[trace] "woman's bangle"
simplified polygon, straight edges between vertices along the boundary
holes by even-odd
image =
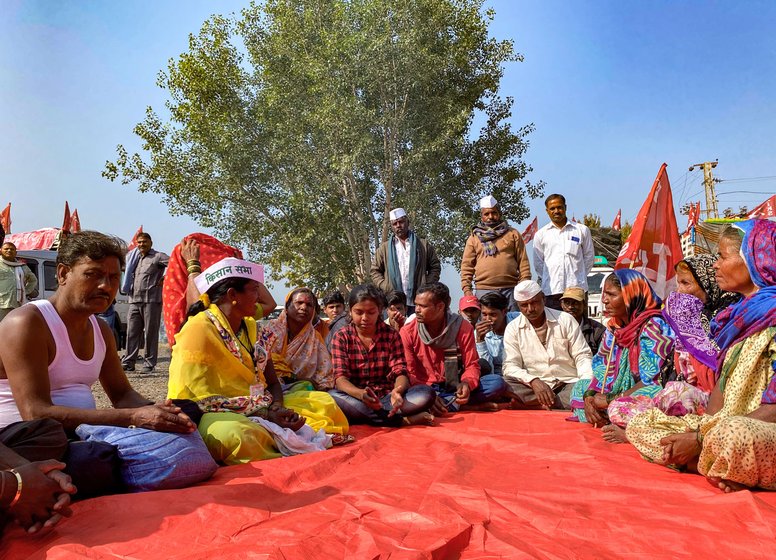
[[[186,261],[187,266],[195,266],[199,267],[201,264],[199,260],[197,259],[191,259]]]
[[[703,446],[703,434],[701,433],[700,426],[696,431],[696,440],[698,444],[701,449]]]
[[[201,267],[199,266],[187,266],[187,271],[189,275],[193,274],[197,274],[201,273]]]
[[[17,482],[17,488],[16,493],[13,499],[7,508],[12,508],[19,500],[21,496],[23,485],[22,477],[19,472],[15,469],[10,469],[8,472],[12,473],[16,478]]]

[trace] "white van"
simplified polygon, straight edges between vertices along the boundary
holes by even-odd
[[[54,294],[58,286],[56,275],[56,264],[57,252],[52,250],[25,250],[17,252],[17,258],[28,266],[38,279],[39,293],[36,299],[46,299]],[[114,327],[114,332],[119,350],[125,346],[127,325],[128,295],[118,292],[114,309],[117,315],[117,320]]]
[[[588,316],[591,318],[601,322],[603,317],[603,309],[601,303],[601,295],[605,278],[615,270],[608,265],[608,260],[604,257],[596,256],[594,265],[587,277],[588,285]]]

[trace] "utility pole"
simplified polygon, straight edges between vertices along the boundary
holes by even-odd
[[[704,177],[704,182],[706,198],[706,219],[719,217],[717,205],[717,200],[716,196],[712,171],[718,164],[718,159],[713,162],[708,162],[698,163],[690,166],[689,171],[693,171],[697,167],[703,169]]]

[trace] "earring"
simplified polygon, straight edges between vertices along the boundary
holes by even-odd
[[[238,304],[237,303],[237,301],[236,300],[232,300],[231,304],[234,305]]]

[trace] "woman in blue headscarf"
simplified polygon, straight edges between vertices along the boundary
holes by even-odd
[[[758,487],[776,490],[776,320],[776,222],[765,220],[751,220],[737,224],[724,231],[720,239],[719,256],[714,266],[718,283],[721,289],[741,294],[744,299],[719,313],[711,323],[712,334],[721,351],[717,363],[719,378],[710,398],[706,414],[669,417],[656,408],[633,417],[626,430],[628,439],[650,461],[700,472],[721,489],[728,492],[748,487]]]

